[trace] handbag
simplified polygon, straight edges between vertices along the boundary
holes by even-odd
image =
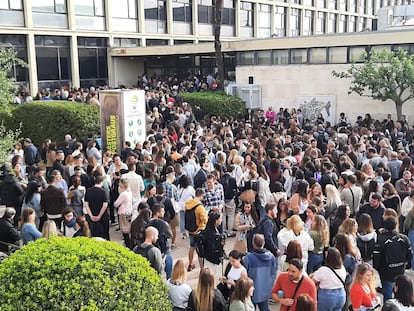
[[[239,197],[240,200],[246,202],[251,203],[255,202],[256,195],[256,191],[252,190],[253,189],[249,189],[242,192]]]

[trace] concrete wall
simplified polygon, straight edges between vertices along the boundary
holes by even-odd
[[[113,78],[114,85],[118,85],[118,81],[128,87],[132,87],[130,86],[135,85],[140,75],[141,77],[144,72],[144,62],[142,58],[140,59],[137,57],[113,57],[113,70],[114,80]]]
[[[336,121],[340,112],[344,112],[347,116],[349,121],[353,123],[356,119],[358,115],[364,116],[365,113],[370,113],[373,118],[382,120],[389,113],[393,115],[394,121],[396,117],[396,111],[394,103],[390,101],[383,102],[374,100],[354,94],[347,95],[350,84],[350,79],[344,79],[334,78],[331,74],[332,70],[341,71],[346,71],[350,65],[307,65],[265,66],[236,66],[236,83],[240,85],[247,85],[249,76],[254,76],[254,85],[260,85],[262,89],[262,108],[266,110],[269,106],[278,111],[279,107],[290,108],[297,107],[297,101],[296,97],[300,95],[332,95],[336,96]],[[408,122],[414,122],[414,101],[410,101],[403,105],[403,114],[407,115]]]

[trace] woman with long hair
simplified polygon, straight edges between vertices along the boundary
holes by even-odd
[[[321,267],[313,274],[312,279],[318,287],[317,302],[317,307],[318,311],[341,311],[346,302],[346,292],[344,286],[346,275],[346,270],[343,264],[340,252],[336,248],[330,247],[327,252],[325,260],[325,265]]]
[[[223,257],[224,253],[224,243],[225,241],[222,234],[220,233],[219,228],[222,223],[222,217],[220,213],[210,212],[206,226],[203,235],[205,239],[205,256],[204,267],[208,267],[215,275],[219,275],[219,266]]]
[[[256,211],[255,207],[249,202],[243,202],[243,206],[242,211],[236,214],[235,222],[235,226],[237,231],[236,238],[234,244],[233,249],[237,250],[244,254],[246,253],[251,246],[252,241],[251,243],[252,235],[248,233],[251,232],[259,222],[259,218]]]
[[[22,215],[21,225],[20,229],[24,244],[26,244],[32,241],[36,240],[42,236],[41,232],[37,230],[35,223],[35,216],[36,218],[35,210],[32,208],[28,207],[23,210]]]
[[[289,208],[289,201],[285,198],[281,198],[277,203],[277,214],[275,222],[278,229],[278,231],[286,227],[287,219],[288,221],[289,217],[293,215],[293,213]]]
[[[377,296],[375,288],[375,279],[374,270],[370,264],[366,263],[361,263],[358,267],[350,288],[350,296],[353,310],[357,311],[361,310],[361,307],[372,308],[372,309],[379,305],[380,300]]]
[[[295,215],[299,215],[303,221],[306,217],[306,211],[309,205],[308,197],[307,195],[308,191],[308,187],[309,185],[307,181],[303,180],[298,180],[297,186],[290,200],[290,208],[294,213]]]
[[[322,202],[325,200],[322,190],[322,186],[317,182],[316,182],[309,188],[308,193],[308,201],[311,202],[312,202],[315,197],[319,198]]]
[[[120,179],[119,184],[119,195],[115,202],[113,203],[115,208],[118,210],[118,214],[120,230],[122,234],[124,241],[126,247],[130,247],[130,232],[131,228],[130,219],[132,215],[132,193],[129,188],[129,184],[128,179]]]
[[[176,261],[176,262],[173,268],[172,274],[170,279],[168,279],[166,283],[168,287],[169,298],[173,306],[173,311],[179,311],[184,310],[187,308],[190,295],[192,291],[191,287],[186,283],[186,276],[187,278],[185,263],[180,259]]]
[[[325,212],[325,217],[329,224],[334,218],[338,208],[342,203],[340,198],[340,194],[336,187],[334,185],[328,184],[325,189],[326,197],[326,204],[324,208]]]
[[[142,203],[141,201],[140,205],[144,204],[148,205],[148,207],[140,210],[139,208],[140,206],[138,208],[140,211],[138,216],[131,224],[131,232],[130,230],[131,238],[131,248],[144,242],[145,238],[145,229],[147,225],[151,218],[151,211],[148,204],[146,203]]]
[[[33,208],[35,212],[35,222],[36,228],[39,228],[40,218],[41,213],[40,202],[41,197],[40,193],[42,189],[42,188],[41,184],[37,181],[34,180],[29,182],[27,188],[25,196],[22,207],[22,212],[27,208]]]
[[[185,227],[185,205],[188,200],[194,198],[195,196],[195,190],[193,186],[191,184],[191,180],[189,176],[182,174],[178,181],[179,185],[178,186],[178,193],[179,199],[178,203],[180,207],[180,231],[182,235],[182,238],[185,239],[188,237]]]
[[[335,238],[334,241],[334,247],[338,249],[340,251],[343,264],[347,272],[347,276],[345,282],[345,284],[349,285],[351,281],[351,276],[353,273],[357,262],[355,257],[352,252],[353,251],[353,247],[351,243],[351,241],[347,236],[347,235],[340,233],[338,233]]]
[[[84,186],[82,186],[81,178],[80,177],[76,175],[72,177],[72,185],[69,189],[68,196],[68,200],[70,201],[70,205],[78,216],[83,215],[83,203],[86,192],[86,190]]]
[[[269,185],[270,181],[269,177],[266,172],[266,170],[263,164],[259,163],[257,166],[258,179],[257,177],[258,187],[257,196],[259,200],[260,206],[263,207],[268,203],[271,193]]]
[[[187,311],[223,311],[225,300],[220,291],[216,289],[214,285],[214,276],[209,268],[203,268],[200,273],[196,290],[192,291],[188,301]]]
[[[357,246],[361,254],[362,260],[371,264],[372,264],[372,256],[375,244],[377,240],[377,234],[374,229],[372,219],[369,214],[364,213],[359,216],[358,220],[357,239]]]
[[[309,205],[306,211],[306,218],[304,224],[304,230],[309,233],[311,230],[312,224],[317,214],[317,210],[315,206],[311,205]]]
[[[378,182],[374,180],[370,180],[372,181],[369,181],[367,190],[364,193],[362,199],[363,204],[368,203],[373,192],[374,193],[378,193],[379,188],[378,186]]]
[[[314,250],[314,241],[306,231],[304,231],[304,225],[302,219],[297,215],[293,215],[288,219],[286,228],[282,229],[277,235],[279,244],[278,245],[280,250],[284,251],[291,240],[297,240],[300,242],[302,249],[302,254],[303,258],[302,259],[304,272],[307,270],[308,256],[308,252]]]
[[[323,261],[323,252],[325,248],[329,246],[329,232],[328,225],[324,217],[320,215],[316,215],[312,223],[311,231],[309,233],[314,242],[314,250],[309,252],[309,256],[307,268],[307,273],[310,274],[322,265]]]
[[[275,188],[275,184],[276,182],[280,182],[282,179],[282,172],[280,166],[280,160],[276,158],[274,158],[270,160],[269,164],[269,168],[267,171],[270,181],[270,190],[272,193],[277,192]]]
[[[349,206],[345,204],[341,204],[338,208],[335,218],[330,223],[330,227],[329,225],[330,231],[330,237],[331,245],[333,245],[334,238],[338,232],[339,227],[345,219],[349,218],[351,214],[351,210]]]
[[[383,203],[386,208],[390,208],[394,209],[399,215],[401,212],[401,200],[399,195],[397,191],[394,186],[390,183],[385,183],[383,186],[383,197],[384,199],[382,203]]]
[[[298,259],[302,260],[303,255],[302,254],[302,247],[299,241],[297,240],[291,240],[288,244],[284,255],[282,255],[280,260],[279,263],[280,267],[279,271],[282,272],[286,272],[288,268],[290,260],[294,258],[298,258]]]
[[[406,275],[398,275],[395,279],[394,287],[393,288],[394,294],[394,298],[389,300],[384,303],[383,311],[389,311],[397,309],[403,311],[410,311],[414,310],[414,298],[413,285],[411,279]]]
[[[360,255],[359,250],[357,247],[356,239],[358,230],[358,224],[354,218],[347,218],[349,219],[345,219],[338,229],[338,233],[342,233],[346,235],[351,242],[352,248],[351,253],[358,259],[360,259]]]
[[[229,311],[254,311],[255,307],[251,300],[254,290],[254,283],[252,279],[247,277],[243,277],[238,279],[235,285],[234,291],[231,300]]]

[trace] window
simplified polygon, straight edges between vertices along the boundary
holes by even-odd
[[[356,32],[356,17],[354,16],[349,16],[349,32]]]
[[[38,77],[39,81],[67,81],[71,79],[70,68],[70,56],[69,39],[68,37],[46,36],[35,36],[36,58]]]
[[[166,1],[164,0],[145,0],[144,3],[145,19],[166,21]]]
[[[243,52],[239,54],[239,61],[240,65],[254,65],[254,52]]]
[[[328,53],[328,62],[331,63],[347,63],[347,47],[330,47]]]
[[[258,16],[259,24],[259,37],[264,38],[266,37],[270,37],[271,33],[271,10],[269,5],[261,4],[259,4],[259,13],[258,11],[259,18]]]
[[[325,64],[327,60],[327,52],[326,48],[312,48],[310,49],[309,62],[312,64]]]
[[[336,22],[337,14],[331,13],[329,13],[328,28],[328,33],[335,33],[336,31]]]
[[[222,24],[225,25],[235,25],[235,10],[234,1],[232,0],[225,0],[223,1],[222,18]]]
[[[67,13],[66,0],[35,0],[37,1],[32,1],[32,11],[34,12],[55,13]]]
[[[292,8],[291,7],[290,22],[290,36],[299,36],[300,34],[300,17],[301,11],[300,9]]]
[[[338,9],[341,11],[346,11],[347,7],[347,0],[339,0],[339,5]]]
[[[358,10],[360,14],[365,14],[365,10],[366,6],[367,5],[366,0],[359,0],[359,10]]]
[[[349,50],[349,61],[351,62],[353,61],[358,62],[362,62],[361,56],[362,54],[366,49],[366,47],[350,47]]]
[[[114,38],[114,39],[113,43],[114,47],[138,47],[139,45],[139,39],[133,38]]]
[[[168,45],[168,40],[154,39],[147,39],[146,41],[146,45],[149,46],[155,46]]]
[[[339,16],[338,31],[336,32],[341,33],[345,33],[347,30],[347,23],[348,17],[345,15],[342,14],[340,15]]]
[[[304,22],[303,29],[303,35],[312,35],[313,33],[313,26],[314,16],[314,12],[310,10],[306,10],[304,11],[303,24]]]
[[[103,0],[75,0],[74,4],[75,6],[75,13],[76,15],[97,16],[104,16],[104,9]],[[116,7],[115,5],[114,7],[116,8],[122,5],[122,0],[118,0]]]
[[[289,62],[289,52],[286,48],[286,50],[274,50],[273,53],[273,64],[277,65],[281,65],[288,64]]]
[[[292,49],[291,52],[290,63],[295,64],[303,64],[307,63],[307,49]]]
[[[269,51],[257,51],[257,64],[260,65],[271,65],[272,60],[272,56],[271,50],[267,50]]]
[[[356,0],[349,0],[349,10],[347,11],[352,12],[356,12]]]
[[[328,0],[329,2],[329,7],[327,8],[334,10],[338,9],[337,8],[337,0]]]
[[[307,6],[313,6],[314,5],[313,2],[315,1],[311,0],[303,0],[302,3],[302,5]]]
[[[366,18],[362,17],[359,17],[358,30],[358,31],[362,31],[366,30],[367,26],[366,22]]]
[[[22,0],[0,0],[0,10],[23,10]]]
[[[286,8],[284,7],[275,7],[275,21],[274,19],[275,27],[275,34],[279,37],[285,37],[286,35],[286,30],[285,32],[286,26]]]
[[[316,25],[315,34],[325,34],[326,28],[325,24],[326,20],[326,13],[324,12],[317,12],[317,16]]]
[[[176,21],[190,23],[192,22],[192,4],[191,0],[173,0],[172,4],[173,12],[173,21]]]
[[[27,56],[26,37],[25,35],[17,35],[5,34],[0,36],[0,47],[8,48],[12,47],[16,53],[17,57],[21,59],[26,62],[28,60]],[[19,65],[14,65],[11,72],[8,75],[9,77],[14,78],[16,82],[29,82],[28,68],[23,67]]]
[[[316,7],[321,8],[326,8],[326,0],[316,0]]]
[[[242,1],[241,3],[240,1],[240,25],[242,26],[249,27],[253,27],[253,3],[247,2]]]
[[[136,19],[137,17],[137,11],[136,0],[117,0],[116,4],[112,6],[112,16],[116,18],[123,18]]]
[[[212,0],[198,0],[198,21],[199,23],[210,24],[214,24],[214,10]]]

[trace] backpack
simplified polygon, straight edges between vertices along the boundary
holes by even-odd
[[[155,247],[154,245],[150,245],[150,246],[144,248],[139,244],[140,245],[135,246],[133,250],[134,253],[138,254],[147,259],[148,259],[148,255],[149,251],[150,250],[154,247]]]
[[[384,249],[385,263],[388,268],[397,268],[405,265],[407,258],[407,253],[406,255],[407,249],[406,241],[401,234],[397,234],[388,239],[385,242]]]
[[[196,232],[198,228],[196,218],[195,209],[202,204],[200,203],[196,205],[191,209],[189,210],[185,210],[185,229],[189,231],[190,232]]]
[[[194,236],[195,244],[195,249],[197,253],[197,255],[201,258],[205,258],[205,249],[206,239],[204,235],[203,236],[204,231],[200,231],[199,233]]]
[[[360,251],[363,261],[368,261],[372,259],[372,255],[375,247],[375,241],[376,240],[372,239],[368,241],[363,241],[359,236],[357,239],[357,246]]]
[[[220,183],[222,184],[224,193],[224,198],[225,200],[229,200],[234,199],[237,193],[237,187],[235,178],[230,175],[231,174],[225,173],[220,179]]]

